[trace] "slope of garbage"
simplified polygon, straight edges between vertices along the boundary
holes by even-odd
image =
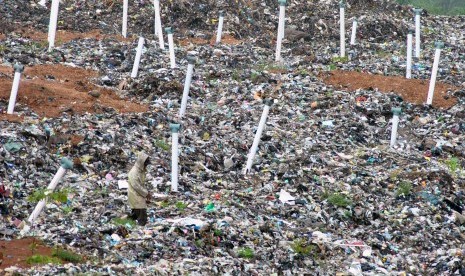
[[[465,101],[465,16],[450,17],[422,14],[421,57],[414,60],[412,80],[405,79],[407,30],[414,27],[412,9],[387,0],[349,0],[346,9],[346,35],[349,39],[353,18],[358,17],[357,45],[347,45],[347,58],[339,58],[339,1],[288,1],[281,63],[274,61],[279,7],[276,0],[201,1],[161,1],[163,27],[173,26],[177,67],[171,70],[168,50],[161,50],[154,34],[154,10],[152,0],[129,1],[128,39],[121,39],[122,1],[101,1],[61,0],[56,47],[49,53],[46,38],[51,5],[42,6],[36,1],[0,1],[0,141],[1,211],[0,233],[5,241],[33,236],[51,247],[66,248],[84,257],[79,263],[0,267],[0,272],[42,275],[65,273],[117,274],[268,275],[465,275],[464,161]],[[124,217],[130,212],[124,184],[139,151],[145,151],[152,157],[147,176],[153,199],[149,206],[149,223],[138,227]],[[75,163],[56,187],[65,194],[65,200],[51,200],[26,235],[20,230],[36,205],[32,197],[52,180],[64,156]],[[180,123],[179,192],[171,192],[171,123]],[[251,172],[244,175],[245,163],[267,98],[273,101]],[[434,57],[434,41],[445,42],[439,66],[437,89],[432,107],[424,104],[429,81]],[[178,116],[189,54],[197,58],[185,117]],[[25,64],[14,115],[6,115],[13,74],[13,63]],[[147,38],[137,78],[130,78],[139,35]],[[402,108],[396,146],[390,147],[391,121],[394,107]],[[213,44],[220,10],[225,12],[223,35],[229,38],[218,44]],[[0,262],[11,264],[11,248],[0,248]]]

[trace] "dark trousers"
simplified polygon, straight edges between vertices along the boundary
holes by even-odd
[[[139,225],[145,225],[147,222],[147,209],[132,209],[130,216],[131,219],[137,221]]]

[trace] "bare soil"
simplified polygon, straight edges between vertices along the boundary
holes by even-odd
[[[426,102],[429,86],[429,80],[409,79],[398,76],[389,76],[375,75],[352,71],[343,71],[337,70],[329,73],[323,77],[323,81],[327,84],[338,88],[342,88],[349,91],[354,91],[358,89],[371,90],[377,89],[383,93],[394,93],[398,95],[408,102],[420,105]],[[457,99],[455,97],[448,95],[447,91],[455,91],[460,89],[452,85],[436,82],[432,106],[439,108],[449,108],[453,106],[457,103]]]
[[[188,46],[189,44],[200,45],[204,45],[208,44],[213,45],[216,43],[216,34],[212,35],[210,40],[199,38],[193,37],[195,38],[187,38],[180,41],[179,44],[182,46]],[[236,45],[241,43],[241,41],[228,34],[224,34],[221,39],[221,43],[223,44],[232,45]]]
[[[39,65],[31,67],[27,67],[21,78],[15,110],[21,110],[21,105],[26,105],[41,117],[59,117],[64,111],[72,114],[97,113],[102,113],[113,109],[120,113],[131,113],[144,112],[148,110],[147,106],[118,97],[115,92],[98,86],[92,83],[92,78],[99,76],[96,71],[88,70],[60,65]],[[13,76],[13,68],[0,66],[0,99],[8,102],[11,91]],[[0,120],[12,120],[17,119],[17,116],[0,116]],[[89,92],[93,92],[95,96],[90,95]]]
[[[26,263],[27,258],[35,254],[40,255],[51,256],[53,251],[52,248],[45,246],[41,241],[31,237],[21,239],[17,240],[0,240],[0,275],[2,270],[6,268],[11,266],[15,266],[23,268],[32,266]],[[31,246],[34,240],[36,241],[37,245],[36,249],[32,253]]]
[[[111,35],[102,33],[101,30],[95,29],[88,32],[83,33],[60,30],[57,30],[56,35],[55,41],[55,45],[60,45],[67,42],[74,40],[83,39],[97,39],[95,40],[113,39],[124,42],[126,41],[130,41],[134,38],[132,37],[125,38],[120,35],[116,35],[112,34]],[[44,43],[47,43],[48,34],[29,28],[22,28],[14,31],[14,34],[21,36],[19,37],[30,39],[36,41],[44,41]]]

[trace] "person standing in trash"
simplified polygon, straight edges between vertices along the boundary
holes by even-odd
[[[151,198],[151,194],[148,192],[145,181],[146,177],[146,168],[149,163],[149,159],[148,155],[141,151],[138,155],[137,161],[130,171],[128,175],[128,181],[129,185],[128,190],[128,198],[129,204],[131,208],[131,213],[130,218],[137,221],[139,225],[145,225],[147,222],[147,202],[149,202]]]

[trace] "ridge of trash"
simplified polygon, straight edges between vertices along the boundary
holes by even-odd
[[[173,27],[177,67],[170,70],[168,50],[162,51],[154,34],[153,2],[145,0],[129,1],[128,39],[121,38],[122,1],[61,1],[56,46],[50,53],[46,41],[50,11],[48,0],[45,8],[36,1],[0,1],[0,162],[0,233],[4,240],[21,241],[21,227],[35,207],[34,197],[44,190],[60,166],[61,157],[68,157],[75,163],[58,185],[59,199],[51,200],[31,228],[30,236],[42,241],[47,248],[64,248],[83,256],[83,262],[26,266],[23,259],[11,267],[12,249],[0,247],[0,273],[46,274],[137,274],[312,275],[465,275],[464,156],[465,111],[464,42],[465,16],[447,17],[422,13],[422,56],[414,62],[411,81],[404,79],[407,30],[413,26],[412,8],[389,0],[347,0],[346,31],[358,17],[357,45],[347,45],[347,59],[339,59],[339,1],[288,1],[281,64],[274,61],[279,4],[277,0],[227,1],[160,1],[162,24]],[[148,208],[148,223],[139,227],[125,217],[129,211],[126,189],[128,173],[139,151],[145,151],[152,161],[146,177],[154,197]],[[179,193],[170,192],[171,154],[170,123],[182,123],[179,135]],[[242,174],[266,98],[273,101],[250,174]],[[424,104],[434,56],[434,41],[444,41],[433,105]],[[197,56],[185,118],[178,117],[189,53]],[[6,115],[15,62],[25,65],[14,115]],[[388,146],[394,106],[402,108],[396,146]],[[137,78],[130,78],[139,35],[146,39]],[[225,11],[223,33],[230,41],[214,45],[218,11]],[[389,87],[404,85],[418,94],[404,94]],[[34,255],[34,245],[21,244],[23,251]]]

